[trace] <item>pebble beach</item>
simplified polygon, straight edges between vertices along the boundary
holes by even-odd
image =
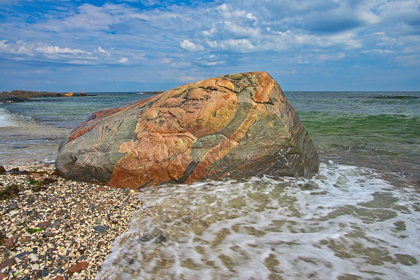
[[[94,279],[113,246],[114,239],[128,229],[134,211],[143,207],[137,193],[128,189],[116,189],[98,185],[65,180],[57,175],[53,164],[30,164],[32,165],[9,166],[0,171],[0,219],[1,223],[0,238],[0,279]]]

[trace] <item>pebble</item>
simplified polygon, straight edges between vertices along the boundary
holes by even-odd
[[[15,258],[9,258],[7,259],[6,259],[2,262],[0,264],[0,270],[3,270],[5,268],[10,267],[16,264],[16,262]]]
[[[95,230],[100,233],[104,233],[108,230],[108,226],[102,225],[94,227]]]
[[[15,254],[15,258],[21,259],[22,257],[29,254],[29,252],[23,252],[21,253],[20,253],[16,255]]]
[[[19,187],[19,192],[12,197],[0,201],[0,223],[4,241],[0,248],[0,280],[5,279],[93,279],[102,267],[103,262],[109,254],[115,238],[127,231],[132,218],[132,214],[144,205],[138,197],[138,192],[129,191],[124,189],[112,189],[108,187],[65,180],[57,175],[53,165],[46,165],[34,164],[15,167],[16,174],[6,173],[0,175],[0,191],[14,184]],[[47,184],[34,190],[35,182],[42,182]],[[30,234],[27,229],[43,228],[43,230]],[[75,274],[69,278],[71,273]]]
[[[13,216],[19,214],[20,211],[16,210],[12,210],[14,211],[10,211],[9,214],[11,216]]]
[[[46,277],[50,274],[48,270],[46,269],[44,269],[41,274],[42,277]]]
[[[35,262],[39,260],[38,256],[33,253],[32,253],[28,255],[28,258],[33,262]]]
[[[87,262],[80,262],[70,267],[68,271],[72,273],[80,272],[83,269],[88,267],[89,265],[89,263]]]

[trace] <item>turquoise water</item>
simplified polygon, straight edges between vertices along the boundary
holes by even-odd
[[[309,131],[318,149],[321,159],[334,161],[341,163],[374,168],[381,171],[394,172],[413,181],[419,181],[420,174],[420,92],[291,92],[286,94],[289,100],[297,110],[301,120]]]
[[[322,164],[318,175],[310,179],[298,178],[250,178],[245,180],[209,181],[188,185],[168,185],[148,189],[140,194],[146,206],[134,215],[130,230],[115,241],[113,250],[96,279],[347,279],[417,279],[420,272],[420,118],[420,92],[285,92],[286,96],[298,113],[316,145]],[[149,96],[132,93],[94,93],[97,96],[38,99],[33,102],[9,104],[0,104],[0,164],[8,165],[37,161],[54,161],[60,141],[91,112],[104,108],[117,107]]]

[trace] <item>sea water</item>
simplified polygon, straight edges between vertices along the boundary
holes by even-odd
[[[57,154],[57,145],[65,136],[70,130],[62,128],[48,125],[37,120],[30,116],[12,112],[4,108],[0,107],[0,165],[14,165],[37,162],[54,162]]]
[[[134,215],[130,230],[115,240],[113,249],[97,279],[401,279],[418,279],[420,255],[420,214],[419,193],[413,188],[395,189],[393,185],[371,169],[340,165],[330,162],[321,166],[320,174],[311,179],[277,178],[251,178],[245,181],[202,182],[189,185],[169,185],[147,189],[140,195],[146,206]]]
[[[417,279],[420,272],[420,198],[420,92],[285,92],[286,96],[297,111],[301,120],[308,130],[320,156],[321,164],[320,174],[310,179],[296,178],[250,178],[238,181],[228,180],[219,182],[207,181],[189,185],[166,185],[148,189],[140,194],[146,206],[134,214],[130,230],[115,241],[113,249],[97,279],[409,279]],[[12,164],[24,161],[54,161],[60,141],[92,111],[110,107],[115,107],[149,96],[132,93],[95,93],[96,96],[65,98],[46,98],[24,103],[0,104],[0,163]]]
[[[143,99],[151,96],[150,94],[138,95],[134,93],[88,93],[88,96],[36,98],[32,98],[30,102],[0,104],[0,165],[13,165],[37,162],[54,162],[58,152],[58,147],[60,143],[73,128],[84,121],[89,114],[95,111],[107,108],[120,106],[138,99]]]

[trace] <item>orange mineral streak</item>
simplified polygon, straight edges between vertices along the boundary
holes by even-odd
[[[187,180],[188,183],[203,179],[205,177],[207,168],[211,165],[216,161],[226,156],[229,151],[237,146],[239,141],[244,137],[249,129],[256,120],[259,113],[264,108],[264,104],[254,104],[247,116],[243,122],[234,133],[230,135],[227,139],[218,145],[208,151],[197,166],[196,170],[193,172]]]
[[[227,139],[215,147],[209,150],[204,156],[198,165],[196,169],[187,180],[187,182],[194,182],[203,179],[206,175],[206,171],[211,164],[227,155],[230,150],[237,146],[239,141],[244,137],[249,129],[256,120],[259,114],[264,108],[264,104],[254,103],[247,116],[243,122],[236,131],[227,137]],[[269,96],[274,86],[274,81],[266,72],[255,72],[258,73],[260,78],[259,83],[255,88],[256,92],[255,97],[255,102],[266,102],[269,100]]]
[[[217,80],[216,84],[220,86],[228,89],[232,91],[234,91],[235,87],[230,80],[226,79],[221,79]]]
[[[269,100],[269,96],[274,86],[274,80],[267,73],[263,72],[254,72],[259,74],[260,79],[259,84],[255,89],[256,89],[255,100],[257,102],[261,102],[261,103],[270,101]]]
[[[223,82],[223,87],[216,84],[216,79],[210,79],[180,87],[164,93],[164,98],[162,98],[145,110],[139,118],[136,128],[137,141],[123,143],[120,147],[120,152],[127,153],[115,166],[109,185],[118,187],[123,185],[124,187],[137,188],[145,184],[151,184],[155,185],[164,182],[181,178],[192,159],[191,154],[192,147],[199,137],[216,133],[222,129],[234,118],[238,105],[237,94],[229,89],[234,87],[230,81]]]
[[[181,178],[186,168],[191,160],[190,153],[192,145],[197,139],[188,133],[172,134],[163,135],[159,133],[154,133],[144,132],[136,143],[132,142],[126,142],[120,146],[120,152],[127,152],[127,155],[121,160],[117,164],[112,175],[111,180],[108,185],[117,187],[121,186],[133,188],[137,188],[149,182],[154,184]],[[139,153],[140,147],[143,152]],[[157,146],[156,143],[162,143]]]
[[[136,131],[138,133],[145,131],[164,133],[182,133],[187,132],[199,137],[214,133],[220,130],[228,124],[233,117],[238,105],[237,99],[235,93],[225,88],[217,86],[214,79],[210,79],[183,87],[168,91],[165,99],[160,100],[147,109],[139,119]]]

